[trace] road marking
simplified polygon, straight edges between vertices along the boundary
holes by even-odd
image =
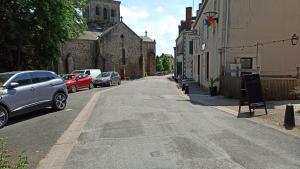
[[[114,89],[120,88],[122,86],[119,86],[112,88],[101,91],[96,92],[89,101],[69,127],[58,140],[54,146],[53,146],[45,157],[45,158],[40,161],[37,167],[37,169],[62,169],[64,166],[64,164],[72,150],[74,146],[75,146],[83,128],[88,121],[100,96],[100,94],[105,93]]]

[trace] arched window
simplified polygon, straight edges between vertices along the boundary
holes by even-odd
[[[115,11],[114,9],[111,9],[111,17],[115,17],[116,16]]]
[[[103,10],[103,14],[104,20],[107,20],[108,16],[107,13],[107,9],[105,7]]]
[[[95,14],[98,15],[99,15],[100,11],[99,13],[99,7],[97,6],[95,10]]]

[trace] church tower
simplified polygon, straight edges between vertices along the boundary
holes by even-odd
[[[87,14],[88,28],[91,29],[101,29],[103,30],[120,22],[120,6],[121,2],[120,1],[110,0],[89,0],[88,8],[87,10]]]

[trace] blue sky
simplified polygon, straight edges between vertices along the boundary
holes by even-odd
[[[173,55],[174,51],[173,48],[175,45],[175,40],[178,34],[178,26],[181,20],[185,19],[185,7],[193,5],[193,0],[121,0],[121,15],[124,19],[123,20],[130,28],[140,35],[144,35],[146,29],[148,32],[148,36],[151,38],[156,40],[157,44],[157,55],[161,55],[161,53],[167,53]],[[195,0],[195,8],[200,1]]]

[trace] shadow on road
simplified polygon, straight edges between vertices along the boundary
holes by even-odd
[[[35,111],[28,113],[27,113],[23,115],[18,116],[10,118],[6,126],[14,125],[14,124],[25,121],[33,119],[39,117],[49,114],[58,112],[56,111],[55,111],[51,108],[45,108],[37,111]]]

